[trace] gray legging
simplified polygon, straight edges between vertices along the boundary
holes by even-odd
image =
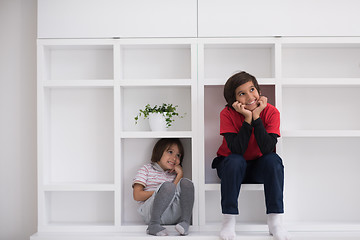
[[[162,215],[169,206],[175,195],[176,187],[175,183],[169,182],[164,182],[158,190],[155,196],[151,212],[151,217],[148,229],[148,233],[154,235],[165,229],[160,226],[160,220]],[[179,198],[180,200],[180,209],[181,213],[180,216],[179,223],[185,223],[188,225],[190,225],[191,218],[194,201],[194,187],[192,182],[188,179],[185,178],[180,180],[179,184],[181,189]]]

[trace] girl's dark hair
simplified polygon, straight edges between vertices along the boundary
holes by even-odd
[[[259,93],[260,95],[260,88],[258,83],[255,77],[244,71],[242,71],[233,75],[229,78],[225,84],[224,89],[224,97],[227,103],[227,105],[225,106],[232,107],[232,105],[236,100],[235,91],[239,86],[248,82],[251,81]]]
[[[164,152],[165,151],[170,148],[174,144],[178,146],[180,154],[181,154],[180,159],[180,165],[181,165],[183,160],[184,154],[184,149],[180,139],[176,138],[163,138],[159,140],[158,140],[153,149],[151,160],[151,162],[159,162]]]

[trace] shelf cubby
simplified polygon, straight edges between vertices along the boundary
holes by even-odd
[[[46,217],[46,224],[53,227],[60,226],[114,226],[114,192],[110,191],[49,191],[45,193]]]
[[[122,159],[123,159],[121,164],[122,168],[121,172],[122,184],[122,204],[121,209],[123,209],[121,218],[123,225],[144,225],[143,221],[137,212],[138,204],[133,200],[132,187],[132,182],[138,170],[144,165],[151,162],[151,158],[152,150],[155,144],[160,138],[139,138],[137,139],[122,139],[121,150],[122,148]],[[192,179],[193,170],[192,169],[193,160],[192,159],[192,140],[189,138],[180,138],[181,141],[184,147],[184,154],[183,165],[184,177]]]
[[[220,181],[216,173],[216,170],[211,168],[211,164],[214,157],[216,157],[216,153],[223,140],[222,136],[220,134],[220,120],[219,118],[221,110],[226,106],[226,102],[223,96],[223,85],[211,86],[204,86],[204,125],[205,159],[204,163],[205,173],[205,183],[219,183]],[[275,85],[259,85],[263,95],[268,97],[268,102],[273,105],[275,105]]]
[[[245,43],[239,44],[233,43],[229,44],[213,43],[204,44],[204,78],[214,82],[214,79],[228,79],[233,74],[239,71],[246,71],[259,78],[273,78],[275,73],[274,65],[275,63],[275,44],[268,43],[268,44],[261,43],[257,44]]]
[[[186,80],[191,79],[191,44],[141,44],[131,45],[125,44],[121,46],[121,59],[122,79],[125,81],[134,81],[145,80],[149,81],[159,79],[167,80],[170,81],[179,79]]]
[[[114,183],[114,141],[113,92],[113,88],[70,88],[64,87],[62,88],[48,88],[44,89],[44,132],[43,137],[44,153],[42,154],[45,169],[44,174],[44,182],[50,184],[89,183]]]
[[[113,73],[113,45],[50,45],[44,47],[44,61],[46,62],[44,69],[45,81],[62,80],[70,81],[71,80],[110,80],[114,78]]]
[[[291,78],[317,78],[323,80],[325,84],[328,78],[360,78],[360,70],[359,66],[360,58],[360,43],[324,43],[284,43],[282,47],[282,76],[291,82]]]
[[[309,86],[298,86],[294,87],[288,86],[284,87],[282,96],[283,100],[282,126],[283,130],[327,130],[331,131],[342,130],[360,130],[360,122],[357,120],[360,116],[360,109],[351,104],[359,101],[357,96],[360,94],[360,86]]]
[[[175,124],[169,127],[167,131],[191,131],[191,120],[192,116],[191,97],[191,86],[180,86],[176,87],[170,86],[151,86],[147,87],[121,87],[122,102],[121,109],[123,125],[123,131],[151,131],[147,119],[140,117],[136,125],[134,118],[140,113],[138,109],[144,109],[145,105],[149,104],[152,106],[156,105],[160,106],[164,103],[178,105],[177,111],[183,118],[175,117]]]
[[[240,214],[236,218],[236,222],[240,224],[251,224],[253,225],[266,224],[266,213],[265,206],[264,191],[247,191],[239,194],[239,210]],[[206,203],[205,201],[205,213],[206,225],[213,224],[220,225],[222,220],[221,205],[221,196],[220,191],[207,191],[205,194]]]
[[[360,195],[355,193],[360,187],[360,177],[358,173],[358,164],[357,151],[360,145],[360,137],[339,137],[335,138],[323,137],[302,137],[298,138],[294,137],[290,138],[285,137],[282,141],[283,145],[283,149],[282,158],[286,159],[285,166],[286,172],[285,176],[286,210],[286,218],[288,222],[308,222],[328,224],[335,223],[352,224],[360,222],[360,213],[359,208],[355,207],[360,200]],[[302,175],[300,178],[299,173]]]

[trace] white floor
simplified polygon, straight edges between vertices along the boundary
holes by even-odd
[[[178,239],[215,240],[219,240],[218,233],[217,231],[191,231],[189,235],[185,236],[179,236],[176,231],[169,231],[169,236],[163,237],[158,237],[147,235],[144,233],[135,232],[115,233],[46,233],[36,234],[31,237],[31,240],[133,240],[156,239]],[[360,232],[291,232],[292,240],[360,240]],[[273,238],[265,232],[237,232],[236,240],[272,240]]]

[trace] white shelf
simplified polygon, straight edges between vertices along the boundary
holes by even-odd
[[[223,78],[208,78],[204,79],[204,85],[207,85],[222,86],[226,83],[227,79]],[[275,85],[276,83],[276,79],[274,78],[261,78],[257,79],[259,84],[262,85]]]
[[[283,37],[285,38],[281,38],[281,40],[282,44],[290,46],[302,46],[305,44],[308,46],[320,46],[333,44],[336,46],[345,46],[343,47],[356,45],[357,47],[360,42],[360,37]]]
[[[147,86],[191,86],[193,83],[191,79],[133,79],[129,80],[122,80],[120,83],[120,85],[125,87],[138,86],[142,86],[140,87]]]
[[[146,46],[150,49],[152,45],[155,48],[162,45],[162,46],[166,46],[166,44],[169,48],[173,48],[170,46],[177,46],[180,48],[187,48],[187,45],[196,44],[197,42],[197,38],[155,38],[149,37],[147,38],[122,38],[118,40],[120,44],[125,46],[129,48],[135,48],[138,46]]]
[[[192,138],[193,136],[192,132],[190,131],[141,131],[137,132],[133,131],[126,132],[128,131],[123,131],[121,134],[121,138]]]
[[[242,184],[241,187],[241,191],[263,191],[264,189],[264,188],[263,184]],[[205,184],[205,188],[204,186],[205,191],[220,191],[220,184]]]
[[[345,239],[346,236],[351,236],[352,232],[354,234],[359,234],[360,236],[360,225],[359,223],[351,222],[325,222],[327,221],[321,222],[296,222],[288,221],[286,224],[287,229],[292,232],[301,232],[303,233],[310,232],[314,234],[314,236],[324,234],[325,236],[325,233],[329,234],[333,233],[335,237],[337,234],[340,238],[337,239],[343,239],[342,236]],[[331,231],[328,230],[331,229]]]
[[[274,44],[278,42],[276,38],[272,37],[237,37],[219,38],[211,37],[213,38],[206,37],[204,37],[199,39],[201,44],[206,44],[210,45],[215,44],[220,45],[222,44],[224,48],[228,45],[240,44],[244,46],[244,47],[249,46],[260,46],[258,47],[264,46],[268,46]]]
[[[356,86],[360,86],[360,78],[282,78],[282,86],[285,87],[307,86],[324,86],[328,87],[334,86],[332,87],[343,86],[349,86],[347,87]]]
[[[115,191],[116,187],[114,184],[71,184],[67,183],[69,184],[48,184],[43,186],[42,188],[43,190],[48,192],[53,191]]]
[[[109,79],[107,80],[61,80],[43,81],[42,84],[42,86],[47,87],[113,87],[114,85],[114,80]]]
[[[282,133],[282,137],[360,137],[360,130],[283,130]]]
[[[66,48],[70,47],[79,46],[109,46],[113,45],[116,41],[117,40],[109,39],[61,39],[57,38],[59,39],[38,39],[37,44],[38,46],[45,47],[55,47],[62,48],[66,47]]]
[[[39,226],[38,231],[42,233],[34,236],[45,236],[47,240],[53,239],[49,236],[53,236],[55,240],[66,240],[73,234],[80,234],[77,236],[85,235],[87,238],[80,238],[81,240],[92,239],[87,235],[90,233],[94,234],[99,233],[103,234],[110,232],[115,232],[117,229],[113,222],[106,222],[88,223],[68,222],[66,223],[49,223],[43,226]],[[33,239],[32,237],[29,239]]]

